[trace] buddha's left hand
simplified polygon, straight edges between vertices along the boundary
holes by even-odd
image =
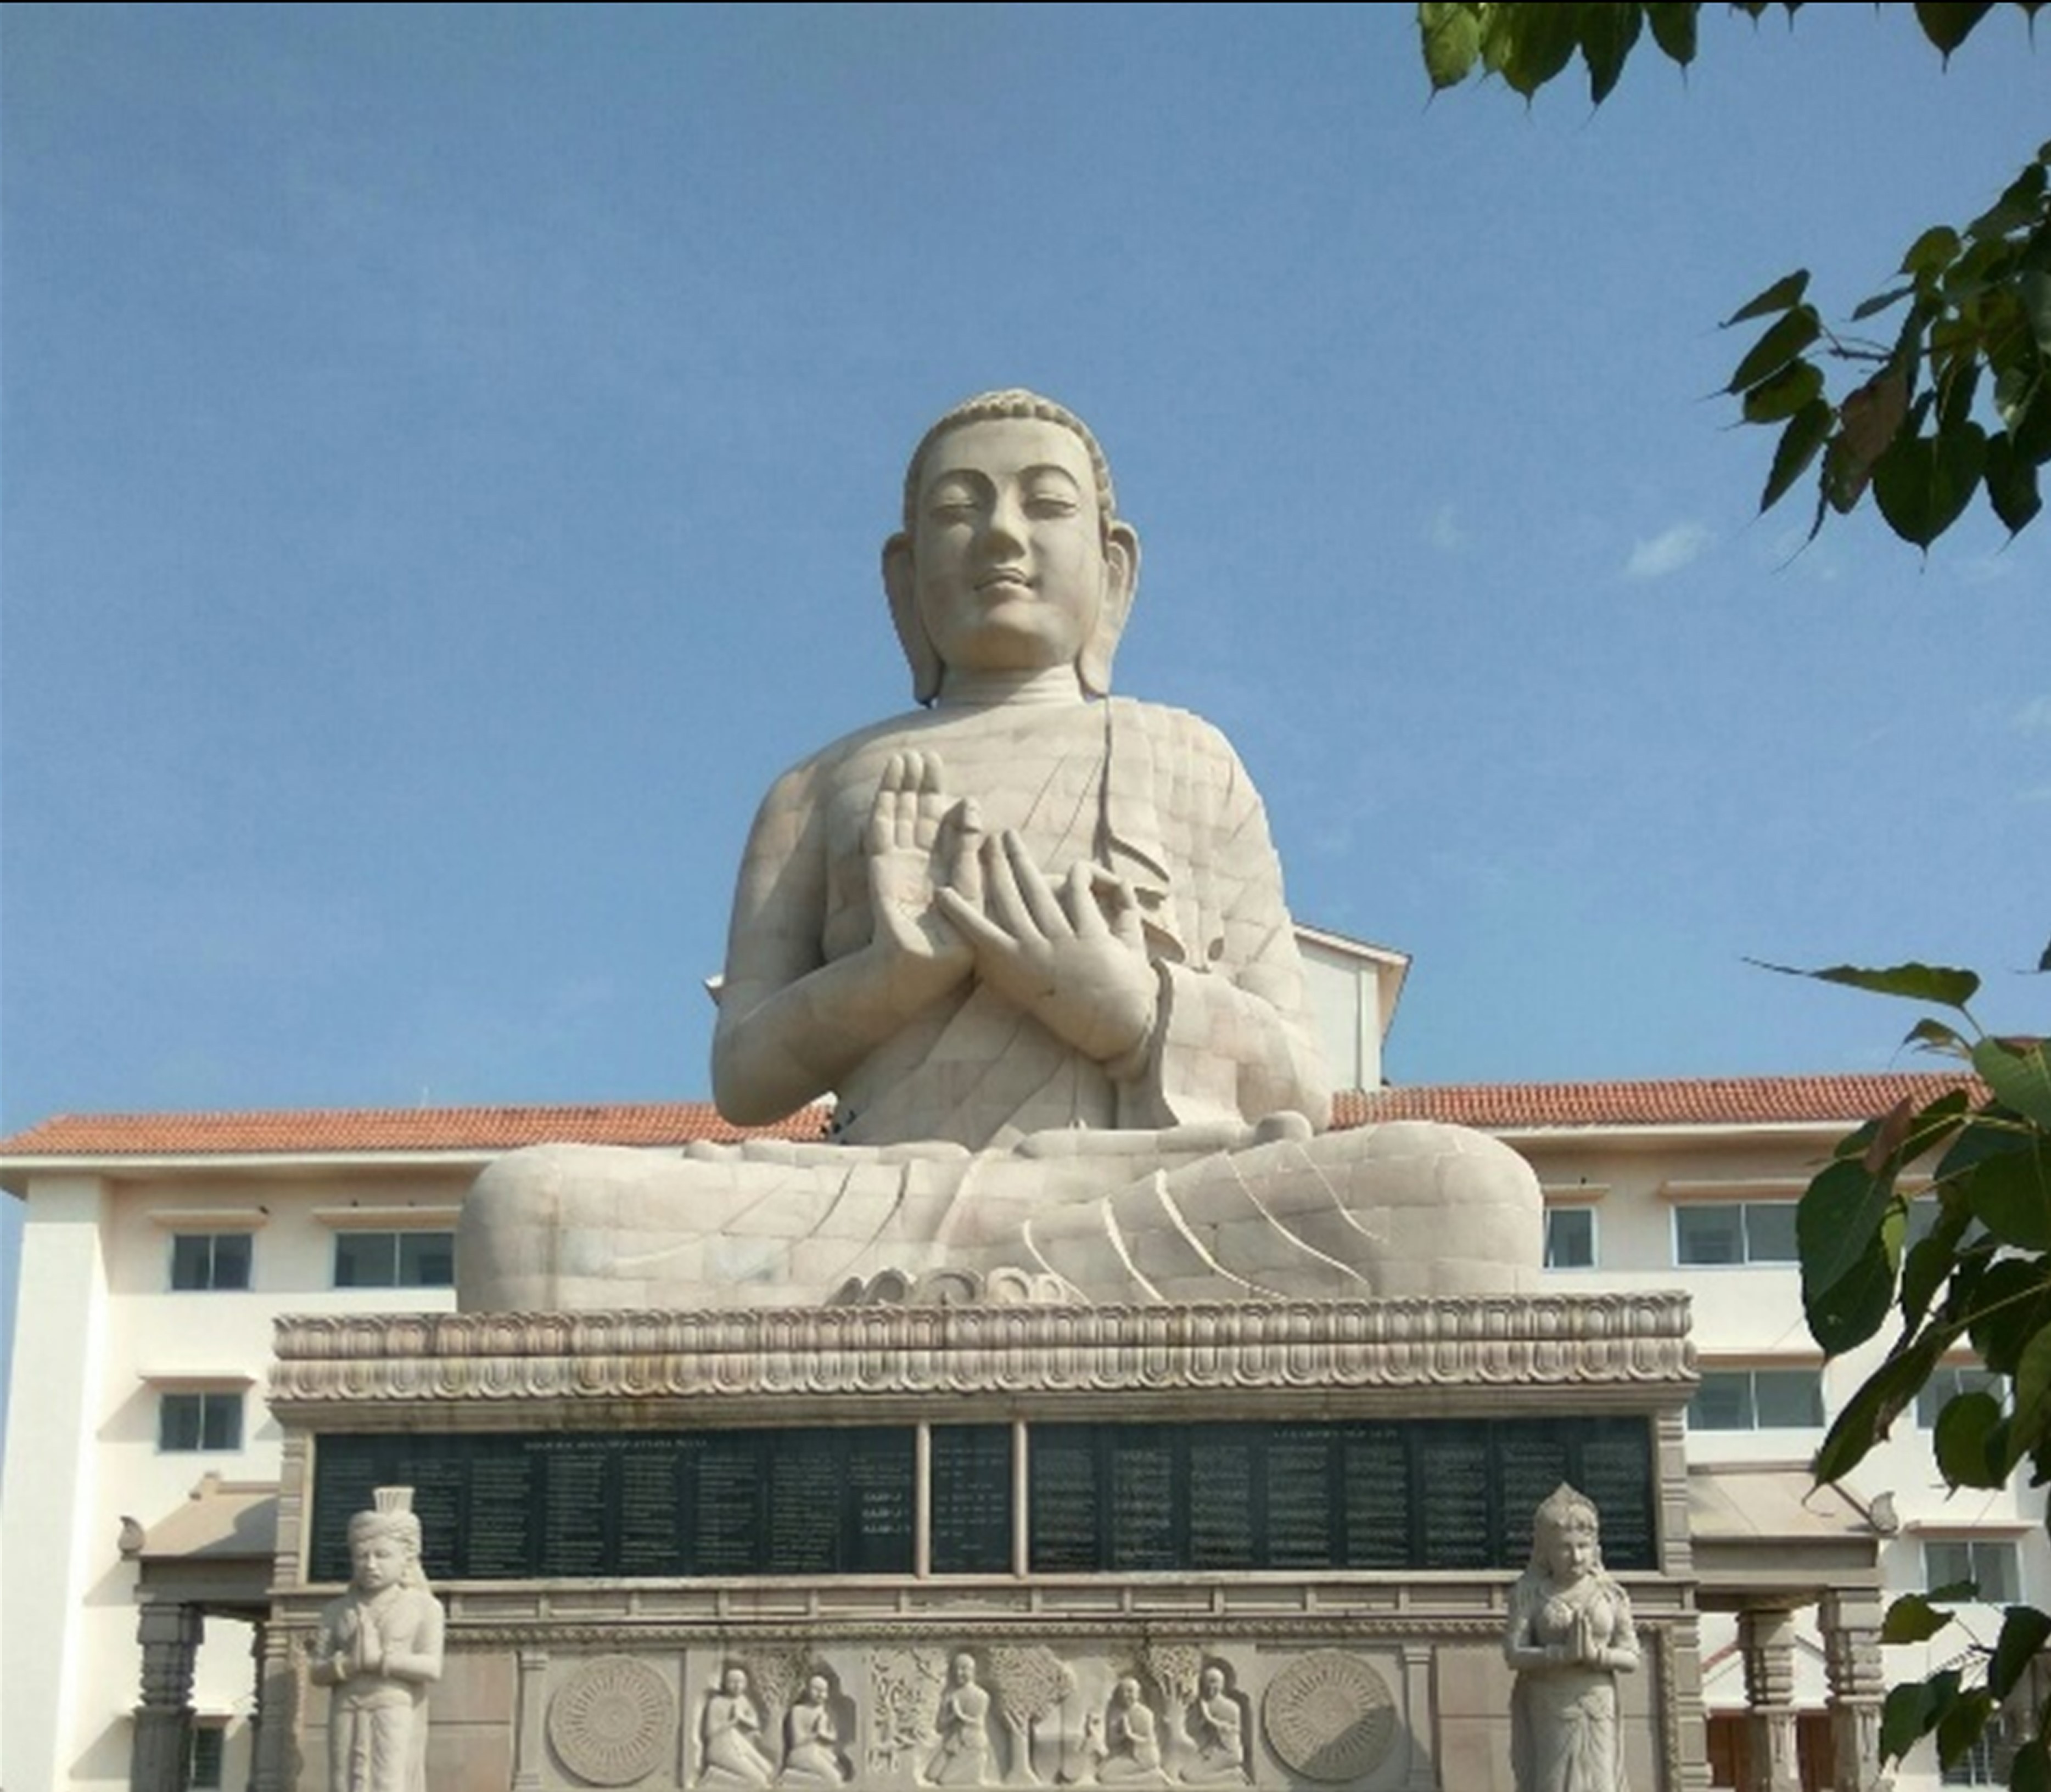
[[[937,891],[936,904],[975,951],[977,975],[1068,1044],[1096,1062],[1109,1064],[1141,1061],[1155,1022],[1158,984],[1146,951],[1138,904],[1125,881],[1104,865],[1079,861],[1057,888],[1041,873],[1015,830],[986,837],[981,851],[983,901],[979,907],[956,888]]]

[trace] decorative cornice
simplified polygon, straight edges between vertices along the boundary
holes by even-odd
[[[668,1313],[283,1316],[277,1322],[269,1399],[282,1419],[333,1426],[335,1407],[359,1404],[389,1425],[410,1408],[505,1410],[534,1401],[650,1401],[986,1394],[1044,1398],[1094,1395],[1384,1390],[1428,1395],[1435,1404],[1516,1386],[1529,1396],[1552,1388],[1572,1395],[1584,1410],[1605,1395],[1639,1409],[1684,1398],[1695,1376],[1685,1293],[1648,1293],[1131,1307],[836,1307]]]

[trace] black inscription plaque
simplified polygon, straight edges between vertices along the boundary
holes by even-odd
[[[1160,1427],[1136,1427],[1113,1431],[1110,1464],[1111,1567],[1121,1571],[1171,1569],[1179,1566],[1175,1521],[1176,1436]]]
[[[1364,1569],[1399,1569],[1409,1565],[1412,1501],[1409,1456],[1401,1427],[1385,1424],[1349,1427],[1342,1440],[1342,1488],[1346,1566]]]
[[[1008,1426],[936,1427],[931,1434],[930,1560],[936,1574],[988,1574],[1007,1572],[1010,1568],[1013,1519],[1011,1431]]]
[[[1091,1571],[1104,1566],[1099,1534],[1097,1443],[1112,1427],[1047,1426],[1029,1430],[1029,1517],[1031,1567],[1040,1572]]]
[[[1333,1565],[1333,1466],[1339,1443],[1338,1428],[1330,1425],[1276,1426],[1268,1430],[1264,1454],[1267,1566],[1312,1568]]]
[[[1418,1504],[1417,1565],[1428,1569],[1464,1570],[1490,1567],[1496,1548],[1490,1519],[1491,1482],[1490,1439],[1486,1426],[1447,1423],[1433,1426],[1422,1435],[1418,1443],[1418,1483],[1424,1493]]]
[[[1658,1531],[1651,1421],[1614,1416],[1528,1419],[1045,1425],[1027,1430],[1028,1559],[1033,1572],[1352,1569],[1381,1571],[1518,1568],[1529,1560],[1533,1511],[1565,1480],[1598,1507],[1607,1565],[1624,1570],[1656,1567]],[[349,1578],[346,1523],[381,1485],[413,1486],[430,1576],[450,1579],[904,1574],[914,1567],[917,1493],[915,1429],[902,1426],[672,1433],[326,1436],[316,1440],[311,1571],[317,1581]],[[1011,1427],[938,1426],[932,1429],[929,1560],[940,1575],[1009,1573],[1014,1519]]]
[[[1189,1565],[1193,1568],[1241,1568],[1256,1559],[1258,1549],[1255,1499],[1258,1428],[1251,1427],[1193,1427],[1188,1443]]]

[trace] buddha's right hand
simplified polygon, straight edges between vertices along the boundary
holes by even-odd
[[[864,838],[873,926],[872,949],[881,955],[893,1004],[907,1013],[922,1008],[971,975],[975,952],[935,903],[936,890],[950,887],[979,902],[981,826],[972,802],[950,802],[942,787],[942,763],[937,755],[911,751],[891,754],[879,780]]]

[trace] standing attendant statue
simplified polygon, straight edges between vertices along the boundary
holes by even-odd
[[[1225,737],[1190,713],[1111,693],[1111,665],[1138,588],[1139,538],[1117,510],[1104,451],[1079,417],[1030,392],[974,397],[939,420],[911,456],[900,528],[883,549],[883,583],[919,708],[838,739],[787,771],[762,801],[739,869],[713,1047],[713,1086],[721,1114],[740,1126],[768,1125],[832,1095],[831,1142],[695,1144],[682,1155],[560,1144],[512,1154],[485,1171],[466,1200],[458,1232],[457,1298],[463,1311],[789,1304],[967,1286],[986,1298],[1114,1303],[1522,1292],[1537,1286],[1543,1202],[1529,1165],[1482,1134],[1416,1120],[1332,1132],[1330,1092],[1261,798]]]
[[[1518,1674],[1512,1704],[1512,1765],[1516,1792],[1626,1792],[1616,1680],[1618,1673],[1635,1671],[1640,1659],[1627,1595],[1601,1566],[1596,1509],[1586,1497],[1564,1483],[1536,1509],[1532,1563],[1513,1588],[1503,1645],[1506,1659]]]
[[[963,1651],[954,1657],[951,1682],[941,1696],[934,1724],[940,1743],[928,1763],[926,1778],[933,1786],[980,1786],[989,1782],[990,1742],[988,1722],[991,1695],[979,1682],[975,1657]]]
[[[427,1792],[428,1690],[443,1673],[444,1614],[440,1603],[429,1590],[420,1565],[421,1530],[410,1508],[412,1489],[377,1489],[375,1509],[355,1514],[347,1528],[354,1573],[350,1590],[322,1610],[309,1661],[313,1683],[331,1689],[328,1724],[330,1792]]]

